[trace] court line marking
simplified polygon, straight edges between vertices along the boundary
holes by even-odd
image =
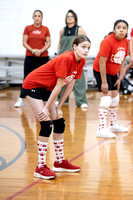
[[[0,171],[4,170],[5,169],[11,165],[19,159],[23,154],[26,148],[26,144],[24,139],[19,133],[12,129],[4,125],[0,124],[0,126],[6,129],[7,129],[16,135],[19,139],[21,143],[21,147],[19,153],[14,157],[16,158],[13,158],[8,164],[7,161],[1,156],[0,155],[1,166],[0,167]]]
[[[38,179],[38,180],[33,182],[24,188],[12,195],[5,200],[11,200],[20,195],[24,192],[26,191],[35,185],[42,181],[44,181],[44,179]],[[109,138],[105,138],[103,139],[97,143],[87,149],[79,154],[73,158],[68,161],[71,162],[75,160],[88,152],[92,150],[96,147],[108,140],[109,140]],[[129,125],[133,124],[133,121],[131,121],[131,122],[126,125]],[[117,134],[116,132],[115,134]]]
[[[24,192],[26,191],[35,185],[42,181],[44,181],[44,179],[38,179],[38,180],[33,182],[24,188],[14,194],[6,199],[7,200],[11,200],[20,195]],[[85,151],[79,154],[70,160],[68,161],[71,162],[74,160],[75,160],[80,157],[84,154],[90,151],[99,145],[109,139],[106,139],[108,138],[104,139],[101,141],[97,143],[91,147],[89,148]]]

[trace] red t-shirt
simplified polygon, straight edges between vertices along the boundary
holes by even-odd
[[[131,37],[133,37],[133,29],[132,27],[130,34]]]
[[[117,74],[119,72],[121,64],[124,59],[129,53],[129,41],[125,38],[122,40],[121,41],[117,39],[116,38],[113,33],[105,37],[101,43],[99,52],[97,56],[94,61],[93,66],[94,70],[100,72],[99,66],[99,62],[100,56],[104,56],[104,57],[108,58],[106,64],[106,73],[111,75],[113,76]]]
[[[80,62],[77,62],[75,55],[73,51],[69,51],[59,55],[55,58],[51,60],[47,63],[41,66],[30,73],[25,79],[22,86],[25,89],[41,88],[45,88],[48,90],[53,90],[57,82],[58,77],[60,77],[65,78],[64,82],[64,86],[65,85],[73,79],[80,79],[81,77],[83,68],[85,64],[85,59],[81,59]]]
[[[23,35],[28,35],[28,44],[31,48],[36,49],[41,49],[45,46],[46,38],[46,37],[50,37],[50,33],[48,28],[46,26],[42,26],[42,25],[38,28],[33,25],[29,25],[28,27],[27,25],[24,31]],[[44,57],[48,56],[48,52],[47,50],[41,54],[40,57]],[[26,50],[26,56],[36,56],[30,52],[31,51]]]

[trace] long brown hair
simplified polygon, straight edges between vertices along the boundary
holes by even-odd
[[[77,35],[74,39],[72,43],[72,48],[75,43],[77,47],[80,43],[81,43],[85,41],[89,41],[87,42],[91,43],[90,39],[85,35]]]

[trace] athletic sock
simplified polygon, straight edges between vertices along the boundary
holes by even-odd
[[[112,125],[116,124],[117,112],[117,108],[112,108],[114,109],[110,108],[108,109],[109,113],[109,126],[114,126]]]
[[[106,127],[106,123],[107,115],[108,110],[104,109],[98,109],[99,123],[99,131],[104,128]]]
[[[38,141],[38,167],[42,167],[41,166],[46,164],[46,155],[48,146],[48,142],[44,142]]]
[[[54,140],[53,143],[54,141],[54,145],[56,156],[56,162],[60,163],[63,162],[61,161],[65,159],[64,158],[63,145],[63,141],[65,140],[61,139],[63,140]]]

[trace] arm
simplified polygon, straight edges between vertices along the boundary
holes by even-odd
[[[59,93],[62,87],[64,82],[64,78],[58,78],[57,83],[52,92],[45,106],[48,110],[50,108],[52,104],[55,100]]]
[[[58,95],[62,87],[64,82],[64,78],[58,78],[56,85],[53,90],[48,100],[42,110],[38,115],[38,117],[41,121],[46,119],[47,118],[49,114],[49,110],[53,102],[54,102]],[[61,112],[62,115],[62,111],[60,111],[59,116]],[[58,110],[57,112],[57,117],[58,115]]]
[[[109,93],[108,92],[108,86],[106,76],[106,65],[107,57],[101,56],[100,55],[99,65],[101,78],[102,80],[101,91],[105,94]]]
[[[28,45],[28,35],[23,35],[23,45],[28,51],[32,52],[33,49]]]
[[[125,77],[127,72],[131,67],[132,69],[133,65],[133,37],[131,37],[130,42],[130,48],[129,46],[130,50],[130,61],[128,65],[125,69],[124,74]]]
[[[35,55],[38,56],[39,56],[49,48],[51,44],[51,38],[50,37],[46,37],[46,42],[45,46],[41,49],[37,49],[35,52]]]
[[[60,32],[60,37],[58,46],[57,53],[58,55],[60,50],[61,38],[63,33],[64,27]]]
[[[66,85],[61,97],[58,104],[57,109],[61,109],[62,106],[65,101],[73,89],[74,83],[75,83],[75,79],[74,79],[71,81]]]
[[[119,77],[116,82],[114,86],[118,85],[117,86],[118,91],[120,88],[120,84],[124,73],[124,69],[125,59],[124,59],[120,67],[119,73]]]
[[[78,31],[78,35],[86,35],[86,33],[83,29],[82,27],[79,27]]]
[[[130,42],[130,61],[132,64],[133,66],[133,37],[131,37]]]

